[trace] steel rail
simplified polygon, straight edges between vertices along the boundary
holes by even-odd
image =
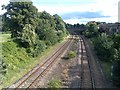
[[[36,69],[34,70],[36,71],[34,71],[26,78],[16,87],[15,86],[15,90],[17,89],[25,83],[25,81],[27,81],[31,76],[32,78],[33,74],[35,74],[35,72],[36,72],[42,67],[53,57],[61,50],[63,49],[61,48],[64,48],[63,51],[65,48],[64,47],[66,44],[66,48],[69,44],[69,41],[71,40],[69,40],[63,45],[51,56],[41,65]],[[48,69],[51,65],[50,64],[52,64],[55,60],[60,54],[52,61],[51,61],[49,65],[47,66],[46,70],[48,70]],[[43,73],[46,71],[44,70],[41,74],[41,75],[39,75],[40,76],[36,78],[32,83],[32,84],[29,85],[29,87],[42,75],[43,75]],[[73,37],[72,36],[72,38],[73,38]]]

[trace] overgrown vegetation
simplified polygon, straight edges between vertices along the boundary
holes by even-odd
[[[69,51],[67,55],[67,57],[68,59],[73,58],[76,56],[76,52],[74,51]]]
[[[117,86],[118,87],[120,87],[120,33],[118,34],[119,33],[114,31],[116,30],[110,31],[106,29],[107,30],[105,30],[98,28],[100,24],[103,24],[103,21],[102,23],[100,22],[96,22],[92,21],[94,22],[89,22],[85,25],[81,24],[77,23],[79,24],[70,25],[72,24],[67,24],[66,27],[70,29],[77,30],[73,32],[81,34],[88,38],[94,47],[94,49],[98,57],[102,64],[101,63],[104,72],[108,80],[109,78],[110,82],[112,79],[113,84]]]
[[[51,80],[48,84],[48,88],[52,89],[53,90],[59,90],[61,86],[61,81],[57,79],[55,79]]]
[[[94,48],[98,57],[103,63],[104,65],[103,66],[104,69],[106,70],[105,73],[109,79],[111,79],[113,82],[113,84],[119,87],[120,85],[120,72],[119,74],[120,70],[120,34],[117,34],[109,35],[104,32],[99,32],[99,31],[96,27],[98,26],[94,24],[95,25],[89,25],[87,29],[82,32],[82,34],[84,34],[88,39],[89,37],[92,42],[94,46]],[[108,63],[109,66],[110,64],[110,66],[106,68],[106,65],[104,63]],[[110,73],[109,74],[109,76],[107,73],[106,72]],[[112,74],[112,76],[110,76],[111,72]]]
[[[6,80],[8,81],[12,79],[12,76],[8,76],[13,74],[9,74],[11,73],[15,74],[17,70],[21,69],[25,69],[23,68],[30,63],[28,62],[34,62],[34,60],[33,58],[37,57],[39,55],[51,46],[54,45],[64,39],[65,35],[66,37],[68,33],[65,27],[65,23],[63,21],[61,17],[56,14],[52,16],[53,15],[51,15],[45,11],[41,12],[38,12],[37,8],[35,6],[34,7],[32,2],[13,2],[10,0],[10,3],[6,6],[2,5],[4,6],[1,7],[7,11],[2,15],[2,20],[3,32],[9,32],[11,36],[11,38],[4,40],[6,41],[2,43],[2,57],[0,60],[0,74],[1,80],[0,85],[3,85],[4,87],[4,83]]]
[[[11,34],[6,34],[0,33],[0,43],[10,41],[11,40],[11,36],[10,38]]]

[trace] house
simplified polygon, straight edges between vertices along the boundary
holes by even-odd
[[[112,23],[100,24],[99,27],[100,32],[106,32],[107,34],[111,34],[120,33],[120,23],[116,22],[117,23]]]

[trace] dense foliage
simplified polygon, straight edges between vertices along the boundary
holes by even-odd
[[[35,48],[38,48],[37,46],[39,46],[39,51],[40,52],[44,50],[47,47],[51,45],[53,45],[59,41],[63,39],[66,34],[67,31],[66,31],[64,22],[63,21],[57,14],[52,16],[48,13],[46,11],[40,12],[39,13],[36,7],[32,5],[32,2],[11,2],[6,6],[4,6],[4,9],[8,10],[7,11],[3,16],[3,20],[5,24],[6,25],[4,25],[7,29],[8,27],[11,32],[11,36],[14,40],[17,43],[21,46],[28,49],[27,50],[28,52],[33,54],[33,56],[37,56],[38,49]]]
[[[2,31],[2,16],[0,14],[0,31]]]
[[[27,54],[25,50],[25,48],[22,48],[18,47],[16,43],[12,42],[7,42],[3,43],[3,51],[2,52],[4,53],[2,53],[4,57],[3,58],[4,62],[7,66],[7,68],[12,69],[18,68],[17,67],[20,62],[22,62],[26,63],[28,59],[29,60],[30,59]]]
[[[35,6],[34,7],[32,2],[12,2],[12,0],[10,0],[10,3],[6,6],[1,6],[7,11],[2,15],[2,19],[3,23],[2,22],[4,32],[9,31],[11,32],[11,38],[13,41],[8,42],[4,42],[3,45],[2,49],[3,49],[2,59],[0,63],[0,66],[2,63],[2,66],[0,68],[0,74],[6,74],[10,71],[8,70],[13,70],[17,68],[20,68],[21,64],[20,66],[21,63],[26,63],[34,57],[36,57],[42,52],[50,46],[51,46],[64,39],[64,38],[67,34],[68,33],[65,27],[65,24],[61,17],[56,14],[52,16],[53,15],[51,15],[45,11],[41,12],[38,12],[37,8]]]
[[[90,38],[95,37],[99,34],[98,30],[97,26],[98,27],[97,25],[93,24],[87,24],[86,27],[85,31],[83,33],[86,37]]]
[[[104,32],[103,34],[103,32],[99,32],[99,31],[96,27],[98,26],[94,24],[90,25],[92,24],[86,26],[88,27],[83,31],[83,34],[88,38],[90,38],[90,41],[91,39],[94,45],[94,48],[97,54],[98,58],[102,61],[107,62],[111,62],[112,64],[111,70],[112,76],[111,76],[113,83],[114,84],[119,87],[120,85],[120,72],[119,74],[120,70],[120,34],[117,34],[109,35]]]
[[[73,58],[76,56],[76,52],[74,51],[69,51],[67,55],[67,57],[68,59]]]
[[[100,34],[97,38],[93,39],[94,47],[97,52],[97,54],[100,59],[100,60],[107,61],[113,61],[114,58],[113,57],[115,53],[115,49],[113,47],[113,41],[112,41],[110,37],[109,39],[109,36],[104,33]]]
[[[115,34],[117,35],[113,36],[114,47],[116,50],[115,63],[114,61],[113,67],[113,71],[112,69],[113,73],[112,71],[113,75],[112,78],[113,82],[116,86],[120,87],[120,34]]]

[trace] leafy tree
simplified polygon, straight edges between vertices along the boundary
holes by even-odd
[[[89,31],[91,35],[91,37],[99,35],[98,34],[98,30],[97,25],[93,24],[90,24],[88,28]]]
[[[69,32],[67,32],[65,24],[61,17],[59,15],[55,14],[56,15],[53,15],[55,21],[56,27],[55,27],[57,34],[59,38],[59,41],[63,39],[64,36],[67,36],[65,35]]]
[[[98,28],[96,27],[99,27],[95,24],[86,24],[85,29],[85,31],[83,33],[85,36],[89,38],[96,37],[99,35]]]
[[[115,34],[113,37],[114,46],[117,50],[118,49],[120,48],[120,34]]]
[[[117,86],[118,87],[120,87],[120,47],[117,54],[117,57],[115,63],[114,61],[113,67],[112,74],[113,72],[112,81],[113,79],[113,84]]]
[[[28,52],[30,56],[36,57],[42,52],[46,49],[46,47],[45,42],[40,40],[36,40],[36,44],[34,44],[34,46],[30,48],[27,48],[27,52]]]
[[[37,23],[37,8],[31,4],[33,3],[31,2],[12,2],[12,0],[11,0],[9,4],[7,6],[6,5],[4,9],[8,10],[7,11],[3,16],[4,21],[6,25],[10,30],[12,34],[12,38],[16,39],[14,40],[19,40],[19,42],[24,44],[24,42],[27,46],[25,47],[28,47],[32,45],[33,43],[34,45],[34,39],[31,38],[36,38],[35,31],[35,30]]]
[[[113,71],[112,69],[113,77],[112,75],[113,84],[117,86],[118,87],[120,87],[120,34],[117,34],[113,35],[113,39],[112,37],[114,44],[115,45],[113,45],[116,50],[116,54],[114,55],[115,61],[113,63]]]
[[[109,36],[104,33],[103,33],[96,38],[98,39],[94,39],[93,43],[94,42],[95,51],[96,50],[97,50],[97,54],[101,60],[108,61],[113,61],[114,60],[113,56],[115,53],[115,49],[113,47],[113,41],[108,37]]]
[[[48,13],[44,11],[44,12],[39,13],[38,16],[39,19],[38,26],[36,29],[36,33],[38,34],[40,40],[44,40],[48,46],[51,45],[55,44],[58,40],[58,37],[55,31],[55,25],[54,18]]]

